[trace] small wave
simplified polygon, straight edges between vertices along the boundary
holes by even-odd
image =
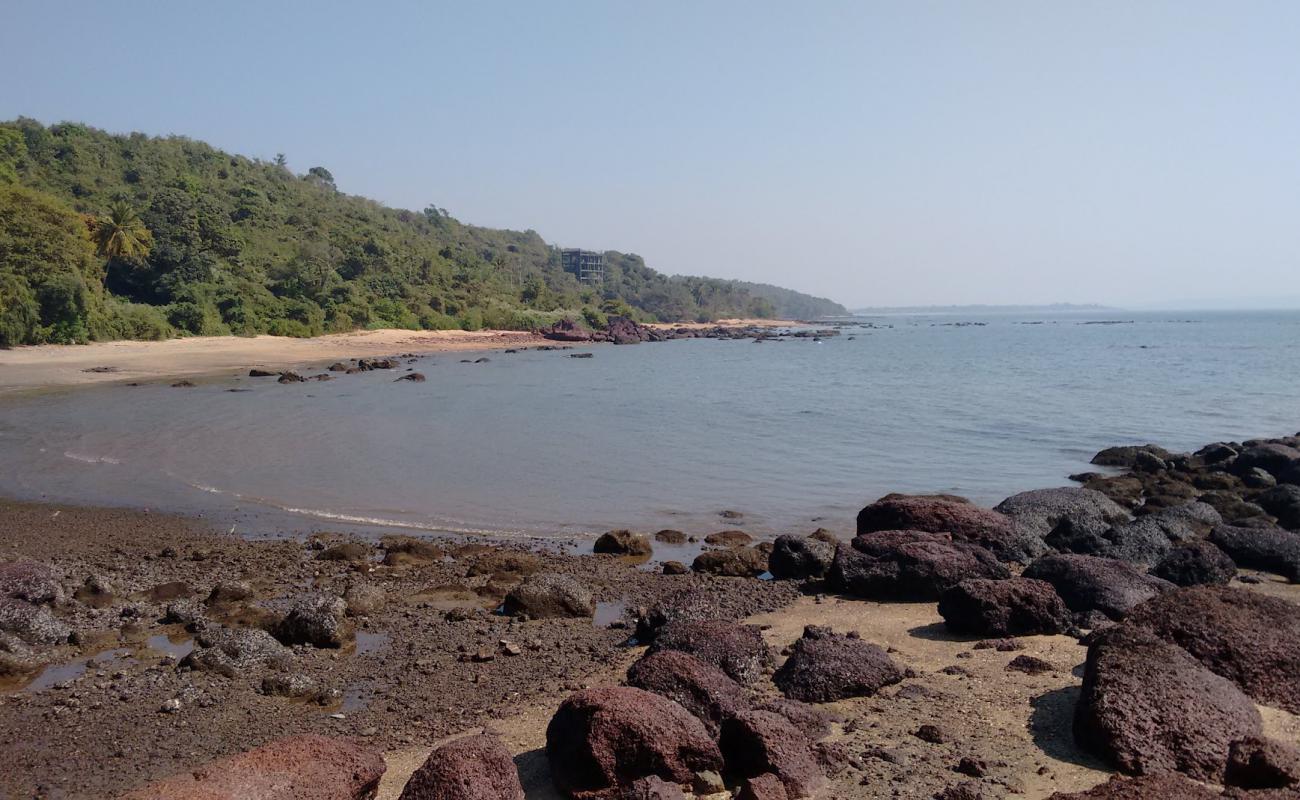
[[[187,485],[197,490],[214,494],[228,494],[223,490],[214,487],[197,483],[187,482]]]
[[[399,528],[498,537],[530,537],[536,535],[522,530],[505,530],[465,527],[429,522],[415,522],[378,517],[354,515],[317,509],[309,509],[281,506],[267,503],[284,512],[370,526]]]
[[[62,454],[67,458],[84,463],[96,464],[101,463],[115,465],[122,464],[119,459],[106,456],[95,456],[66,451]]]

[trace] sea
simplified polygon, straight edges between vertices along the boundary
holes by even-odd
[[[237,533],[259,538],[325,530],[382,531],[587,541],[608,528],[677,529],[696,534],[737,527],[762,537],[823,528],[848,533],[859,508],[888,492],[955,493],[989,506],[1020,490],[1065,485],[1104,446],[1152,442],[1180,452],[1214,441],[1292,434],[1300,429],[1300,312],[1093,312],[883,315],[843,320],[839,336],[759,341],[702,339],[518,353],[436,354],[402,366],[426,374],[426,382],[394,382],[401,372],[375,371],[292,385],[230,373],[195,379],[196,387],[110,384],[0,398],[0,496],[197,514]]]

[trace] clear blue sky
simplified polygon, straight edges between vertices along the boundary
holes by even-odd
[[[469,223],[535,229],[553,243],[637,252],[662,271],[771,281],[851,304],[1102,302],[1123,305],[1300,305],[1300,2],[698,2],[187,2],[5,0],[0,45],[9,69],[0,89],[0,116],[82,121],[109,130],[185,134],[240,153],[268,158],[283,151],[296,171],[324,164],[344,190],[410,209],[436,203]]]

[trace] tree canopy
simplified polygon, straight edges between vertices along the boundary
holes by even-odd
[[[598,319],[612,306],[643,321],[696,321],[725,317],[786,315],[790,296],[754,291],[735,281],[663,275],[634,255],[607,251],[605,283],[586,286],[562,269],[557,251],[535,232],[492,229],[464,224],[433,203],[422,212],[388,208],[372,200],[339,192],[332,173],[321,165],[295,176],[282,153],[269,161],[228,154],[189,138],[114,135],[72,122],[46,126],[27,118],[0,125],[0,345],[123,337],[159,337],[176,333],[309,335],[360,328],[534,328],[564,317]]]

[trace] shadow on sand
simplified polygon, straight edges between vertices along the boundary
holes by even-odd
[[[522,753],[515,757],[514,761],[519,773],[526,800],[564,800],[553,785],[548,762],[544,748],[539,748]]]
[[[1075,743],[1072,728],[1075,707],[1080,693],[1080,687],[1070,686],[1045,693],[1031,700],[1032,711],[1029,722],[1030,734],[1036,745],[1048,755],[1058,760],[1099,770],[1110,771],[1111,767],[1102,760],[1079,749]]]

